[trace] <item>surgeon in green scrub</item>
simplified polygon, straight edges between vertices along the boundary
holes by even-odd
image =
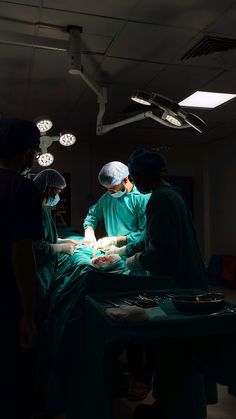
[[[51,208],[57,205],[60,199],[60,194],[66,186],[66,182],[63,176],[58,171],[51,169],[46,169],[37,174],[34,179],[33,179],[40,193],[41,197],[44,237],[40,240],[34,241],[34,246],[37,270],[38,286],[38,294],[39,300],[38,304],[42,307],[48,298],[49,292],[56,280],[59,274],[61,275],[62,271],[66,270],[67,268],[66,264],[69,257],[73,255],[78,243],[76,240],[64,239],[59,239],[56,227],[51,215]]]
[[[173,277],[176,282],[176,286],[180,288],[193,288],[203,290],[208,290],[207,278],[205,268],[201,256],[197,240],[192,221],[191,214],[179,192],[173,187],[165,181],[166,161],[163,156],[155,152],[144,149],[138,149],[129,158],[128,163],[129,171],[133,179],[138,190],[142,193],[152,193],[147,205],[146,212],[147,223],[143,240],[133,243],[126,243],[128,245],[118,250],[129,257],[126,261],[127,267],[134,273],[144,269],[152,275],[167,275]],[[113,248],[107,253],[116,253],[117,249]]]
[[[118,248],[127,244],[131,244],[137,242],[142,238],[146,222],[146,218],[145,213],[150,194],[143,194],[138,191],[136,187],[129,179],[129,172],[128,167],[121,162],[117,161],[112,161],[103,166],[98,176],[99,183],[108,190],[97,202],[97,203],[90,208],[84,222],[85,236],[83,242],[89,246],[94,245],[96,250],[103,250],[115,245]],[[104,221],[107,236],[96,241],[95,231],[98,223]]]
[[[193,226],[190,212],[178,191],[163,180],[166,169],[166,161],[163,156],[155,152],[144,149],[139,149],[132,153],[128,160],[129,171],[138,189],[144,193],[152,193],[146,209],[147,222],[144,240],[134,244],[128,244],[125,250],[128,257],[126,263],[129,269],[134,272],[144,269],[152,275],[170,275],[175,279],[177,288],[193,288],[205,291],[208,287],[207,278]],[[157,346],[156,361],[156,367],[153,388],[153,395],[156,401],[153,405],[140,405],[136,408],[133,419],[202,419],[206,417],[206,413],[204,393],[204,387],[201,375],[195,370],[196,366],[193,361],[192,351],[185,342],[176,340],[172,342],[165,342]]]

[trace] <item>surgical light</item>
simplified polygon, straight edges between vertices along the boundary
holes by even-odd
[[[59,140],[60,144],[64,146],[70,146],[74,144],[76,140],[76,138],[74,134],[70,133],[63,133],[65,134],[61,134]]]
[[[178,104],[181,106],[189,107],[206,108],[214,108],[236,97],[236,95],[234,94],[218,93],[214,92],[200,91],[196,91],[196,92],[185,99]]]
[[[149,101],[150,94],[149,94],[145,92],[139,91],[137,92],[131,96],[131,99],[136,102],[140,104],[149,106],[152,104]]]
[[[44,167],[50,166],[53,163],[54,159],[53,155],[50,153],[43,153],[38,156],[37,160],[39,164],[40,165]]]
[[[36,124],[38,128],[41,133],[45,133],[51,129],[53,125],[52,121],[50,119],[46,118],[42,118],[37,120],[36,119]]]
[[[149,100],[151,104],[156,106],[164,111],[162,118],[163,122],[158,121],[170,127],[175,128],[187,128],[191,127],[195,129],[201,133],[206,129],[206,125],[204,121],[200,118],[194,114],[190,113],[185,110],[181,108],[179,104],[172,100],[156,93],[152,93]],[[177,119],[184,122],[181,125],[173,124],[173,119],[171,123],[167,118],[166,119],[167,115],[173,116],[176,120]],[[150,115],[151,118],[157,120],[156,116]]]
[[[48,148],[55,142],[60,142],[61,145],[66,146],[70,146],[74,144],[76,140],[75,135],[71,132],[65,131],[57,135],[51,136],[47,134],[47,130],[51,128],[53,124],[49,118],[41,118],[36,119],[35,121],[39,128],[41,133],[40,142],[40,152],[37,157],[37,161],[39,165],[44,166],[50,166],[54,160],[54,156],[50,153],[48,153]]]
[[[179,127],[183,125],[182,121],[176,117],[172,115],[168,114],[167,114],[165,119],[173,125],[178,126],[179,126]]]

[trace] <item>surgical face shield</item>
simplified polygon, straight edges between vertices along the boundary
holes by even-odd
[[[52,207],[57,205],[60,200],[60,197],[58,193],[57,195],[54,196],[56,197],[49,197],[46,203],[46,206]]]

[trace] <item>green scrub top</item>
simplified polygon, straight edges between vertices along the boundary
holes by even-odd
[[[139,257],[139,261],[146,271],[149,271],[151,275],[169,275],[175,278],[178,287],[185,288],[193,288],[207,290],[207,275],[204,267],[192,222],[191,214],[180,194],[173,187],[166,185],[160,185],[152,194],[147,206],[146,212],[147,222],[144,239],[138,243],[127,246],[127,256],[140,252]]]
[[[106,232],[108,236],[127,236],[127,243],[132,243],[142,238],[146,222],[146,217],[145,212],[147,203],[150,197],[150,194],[141,194],[134,185],[132,191],[119,198],[115,198],[108,192],[103,195],[98,201],[97,203],[90,208],[83,224],[85,230],[89,226],[95,230],[99,222],[104,221]]]
[[[58,260],[57,254],[54,253],[52,247],[49,245],[57,243],[58,237],[57,230],[54,222],[51,215],[49,207],[42,207],[42,219],[43,223],[44,237],[40,240],[34,242],[35,257],[36,261],[38,283],[41,290],[44,295],[46,295],[51,284],[54,278]]]

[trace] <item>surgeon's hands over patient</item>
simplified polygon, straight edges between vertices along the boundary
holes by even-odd
[[[121,257],[126,256],[126,246],[118,247],[113,245],[111,246],[110,246],[103,248],[103,252],[104,251],[106,255],[114,254],[118,254]]]
[[[130,257],[126,260],[126,265],[128,269],[132,272],[139,272],[139,271],[144,269],[139,260],[139,255],[140,257],[141,252],[139,252]]]
[[[117,244],[117,237],[115,236],[111,236],[113,237],[105,237],[98,240],[94,246],[93,255],[95,255],[98,250],[104,250],[104,249],[113,245],[116,246]]]
[[[75,245],[75,247],[79,245],[79,241],[70,239],[65,239],[67,238],[63,239],[59,238],[58,239],[57,243],[70,243],[74,245]]]
[[[52,250],[53,248],[54,253],[64,253],[68,254],[72,256],[74,253],[76,246],[77,248],[78,243],[66,243],[65,242],[61,243],[51,244]]]
[[[83,241],[84,244],[89,247],[90,246],[94,246],[96,242],[96,239],[95,234],[93,228],[89,227],[85,230],[85,233]]]

